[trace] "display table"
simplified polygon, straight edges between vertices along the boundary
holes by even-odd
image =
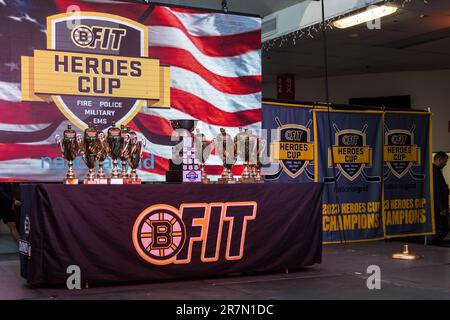
[[[80,267],[82,283],[106,283],[157,280],[214,276],[240,272],[280,270],[321,263],[321,199],[323,184],[263,184],[209,185],[195,184],[97,185],[36,184],[22,186],[22,226],[21,261],[22,275],[32,284],[65,284],[68,277],[67,268],[72,265]]]

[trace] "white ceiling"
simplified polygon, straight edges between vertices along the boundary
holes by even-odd
[[[396,13],[381,20],[381,30],[369,30],[365,24],[344,30],[336,29],[327,29],[329,70],[329,76],[365,73],[444,69],[450,69],[450,0],[429,0],[427,5],[421,0],[417,0],[407,4]],[[285,73],[294,73],[301,78],[321,77],[324,73],[323,44],[321,33],[313,33],[314,39],[304,36],[294,44],[290,41],[281,46],[277,44],[268,51],[263,51],[263,82],[273,81],[276,74]]]

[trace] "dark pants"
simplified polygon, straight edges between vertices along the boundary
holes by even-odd
[[[432,245],[438,245],[443,243],[445,238],[449,232],[449,228],[448,215],[444,216],[442,216],[438,213],[435,217],[436,234],[434,236],[430,236],[428,239],[428,243]]]

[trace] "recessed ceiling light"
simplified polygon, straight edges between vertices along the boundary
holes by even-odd
[[[373,6],[369,7],[364,11],[338,20],[333,23],[334,26],[342,29],[351,27],[360,24],[364,23],[395,13],[398,9],[398,7],[391,5],[382,5],[380,6]]]

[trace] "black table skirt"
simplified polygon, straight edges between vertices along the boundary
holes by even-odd
[[[322,184],[262,184],[212,185],[190,184],[120,185],[79,185],[37,184],[22,186],[22,224],[21,265],[22,275],[32,284],[66,284],[68,267],[74,265],[80,268],[82,282],[99,283],[146,281],[214,276],[238,272],[279,270],[321,263],[321,206]]]

